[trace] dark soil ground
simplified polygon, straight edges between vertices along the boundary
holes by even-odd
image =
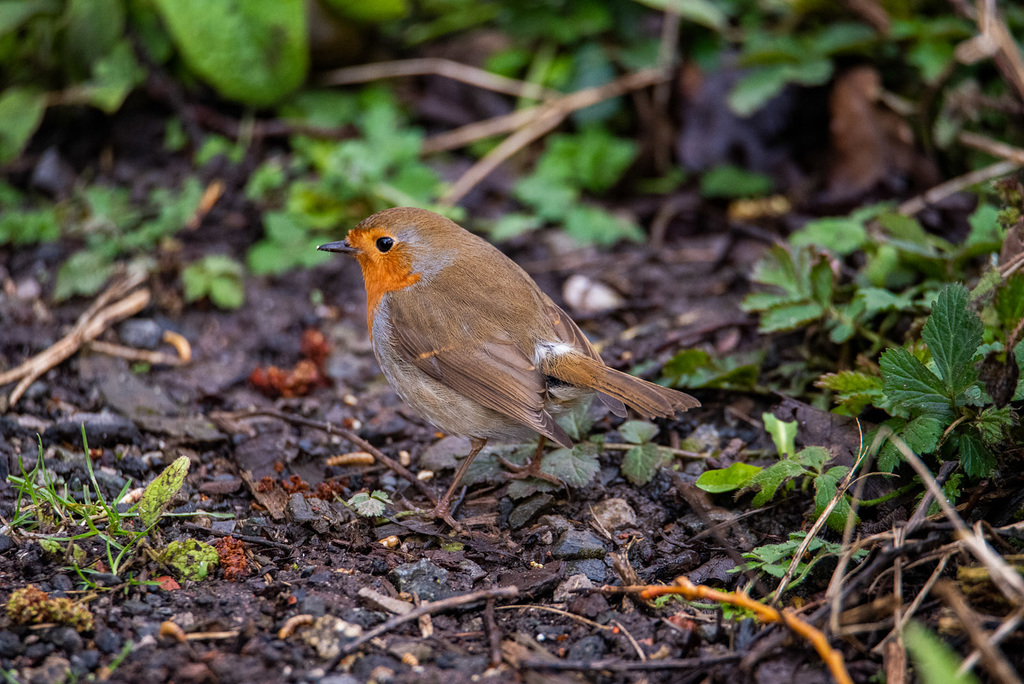
[[[0,616],[0,666],[17,680],[44,683],[91,676],[126,682],[468,682],[473,681],[822,682],[830,675],[809,644],[709,604],[702,608],[671,601],[657,608],[620,596],[572,592],[575,587],[671,582],[676,576],[727,590],[749,585],[757,597],[775,588],[771,579],[735,571],[742,553],[810,527],[810,494],[800,492],[757,511],[727,495],[711,498],[692,485],[709,461],[680,456],[644,487],[632,486],[618,472],[619,451],[605,449],[599,476],[588,487],[513,499],[504,478],[467,487],[456,514],[466,529],[457,534],[438,522],[394,513],[430,506],[418,489],[380,465],[328,466],[327,458],[359,450],[339,437],[287,419],[290,415],[348,427],[397,460],[407,451],[412,473],[432,473],[425,486],[441,494],[467,444],[442,437],[405,407],[380,375],[368,343],[361,281],[355,264],[341,257],[323,266],[276,279],[248,279],[245,307],[231,314],[201,305],[183,306],[174,277],[154,277],[151,307],[101,336],[134,347],[154,346],[165,329],[180,333],[192,344],[192,363],[139,370],[126,360],[84,350],[45,375],[0,420],[0,517],[11,519],[17,495],[6,476],[33,462],[41,434],[46,467],[75,491],[88,479],[79,430],[84,423],[98,480],[106,496],[115,497],[128,479],[141,486],[182,454],[192,462],[186,484],[171,510],[191,517],[166,517],[135,562],[87,589],[62,558],[46,554],[35,537],[7,528],[0,538],[0,598],[30,583],[51,594],[85,600],[96,621],[91,632],[44,625],[23,628]],[[611,284],[626,297],[618,311],[576,318],[616,368],[659,367],[678,350],[699,346],[720,354],[762,346],[772,366],[788,353],[787,343],[755,336],[754,321],[738,309],[750,269],[766,242],[730,231],[712,210],[679,215],[662,248],[628,247],[609,253],[568,250],[554,233],[511,244],[510,253],[561,304],[561,286],[572,272]],[[90,302],[49,308],[45,277],[68,251],[60,246],[0,251],[0,363],[9,368],[58,341]],[[780,400],[778,396],[696,391],[705,406],[660,426],[660,445],[698,444],[714,468],[728,465],[739,450],[771,447],[758,418]],[[241,540],[245,562],[214,569],[206,580],[159,586],[139,583],[169,574],[150,552],[171,540],[196,539],[212,543],[228,536]],[[302,359],[303,334],[319,330],[325,341],[324,380],[299,397],[269,399],[249,381],[254,369],[271,365],[289,369]],[[180,237],[187,254],[241,249],[258,231],[250,211],[230,190],[197,232]],[[394,617],[394,601],[428,601],[501,587],[516,587],[515,599],[472,603],[391,629],[347,656],[341,650],[348,641]],[[837,643],[856,682],[878,681],[883,653],[870,651],[893,626],[889,604],[861,617],[870,626]],[[856,428],[791,400],[780,410],[801,420],[801,439],[831,446],[839,459],[856,441]],[[844,598],[847,608],[891,597],[893,553],[881,545]],[[381,523],[356,517],[334,499],[377,489],[387,492],[394,503]],[[818,615],[835,559],[818,565],[791,603]],[[953,539],[942,523],[925,523],[905,543],[919,555]],[[914,503],[897,500],[865,520],[865,535],[907,518]],[[903,570],[904,600],[910,601],[935,566]],[[615,444],[619,419],[599,415],[593,431]],[[96,541],[83,544],[90,563],[103,556]],[[272,408],[277,415],[239,418],[236,412]],[[166,622],[197,638],[177,639]]]

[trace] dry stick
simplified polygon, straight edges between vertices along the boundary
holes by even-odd
[[[928,206],[939,202],[950,196],[971,186],[1009,173],[1023,165],[1014,161],[1004,160],[949,180],[933,187],[924,193],[906,201],[897,208],[897,212],[902,215],[909,216],[917,214]]]
[[[493,598],[489,598],[486,604],[483,617],[490,651],[490,667],[496,667],[501,664],[502,660],[501,649],[501,633],[498,627],[495,617],[495,602]]]
[[[973,645],[980,653],[986,669],[994,679],[1002,684],[1021,684],[1021,680],[1007,660],[1004,654],[990,641],[989,636],[982,627],[976,614],[968,605],[953,581],[947,580],[936,584],[935,593],[942,597],[947,604],[958,617]]]
[[[444,58],[418,58],[414,59],[379,62],[337,69],[326,73],[319,79],[323,85],[349,85],[389,78],[428,75],[438,75],[478,87],[526,99],[552,99],[560,97],[562,93],[546,88],[537,84],[509,78],[472,66]]]
[[[929,594],[932,588],[941,577],[953,552],[943,555],[932,573],[906,611],[898,613],[893,627],[889,634],[878,643],[871,651],[881,654],[884,643],[899,639],[906,625],[913,617]]]
[[[388,456],[350,430],[330,423],[305,418],[293,415],[274,409],[252,409],[235,412],[218,412],[211,414],[211,418],[223,418],[229,420],[237,420],[251,417],[262,416],[274,417],[285,421],[323,431],[329,434],[336,434],[372,455],[385,466],[409,482],[432,503],[436,505],[437,499],[424,483],[398,462]]]
[[[421,148],[421,153],[425,155],[462,148],[480,140],[512,132],[526,125],[535,118],[541,110],[543,106],[537,105],[462,126],[443,133],[436,134],[425,139]]]
[[[1020,165],[1024,165],[1024,150],[970,131],[963,131],[957,137],[957,141],[967,146],[987,153],[993,156],[1016,162]]]
[[[88,319],[79,321],[70,333],[49,348],[26,361],[14,369],[0,375],[0,386],[18,379],[22,378],[8,398],[8,407],[12,407],[32,383],[46,372],[55,367],[78,351],[84,343],[95,339],[113,323],[131,316],[145,308],[150,303],[150,290],[144,289],[132,293],[123,299],[107,307],[94,312]]]
[[[947,500],[929,469],[923,462],[907,445],[905,441],[883,426],[888,437],[915,471],[935,498],[947,518],[953,525],[962,542],[973,555],[988,569],[993,582],[1013,604],[1019,606],[1024,604],[1024,579],[985,541],[979,526],[972,533],[953,506]]]
[[[175,366],[187,363],[185,359],[162,352],[135,348],[97,340],[93,340],[86,345],[92,351],[129,360],[157,365],[168,365]]]
[[[962,61],[972,61],[973,57],[993,56],[997,66],[1006,78],[1016,89],[1020,97],[1024,100],[1024,59],[1016,42],[1002,18],[996,10],[995,0],[977,0],[973,18],[977,23],[980,34],[957,47],[957,57]],[[969,16],[971,13],[954,2],[955,6]]]
[[[1008,635],[1015,632],[1018,626],[1024,617],[1024,607],[1011,614],[990,636],[989,640],[993,645],[997,645]],[[981,653],[976,647],[961,664],[957,674],[961,676],[973,668],[981,656]]]
[[[467,170],[449,189],[441,200],[441,204],[454,205],[482,180],[510,157],[530,143],[555,128],[571,113],[617,96],[661,82],[669,76],[661,69],[649,69],[625,75],[608,84],[575,92],[540,106],[534,118],[506,139]]]
[[[842,654],[831,647],[824,634],[789,610],[781,611],[761,603],[744,594],[736,592],[724,592],[701,585],[695,585],[685,576],[677,577],[673,586],[603,587],[616,592],[638,593],[641,599],[648,600],[665,595],[680,595],[691,601],[705,599],[750,610],[763,623],[782,623],[799,636],[810,642],[829,669],[838,684],[854,684],[844,665]]]
[[[339,653],[326,668],[327,672],[333,670],[344,657],[356,651],[366,643],[409,622],[415,621],[422,617],[442,612],[459,606],[478,601],[492,599],[505,599],[517,597],[520,591],[514,586],[487,589],[451,597],[437,601],[424,603],[415,609],[403,615],[396,616],[383,624],[363,634],[353,641],[342,646]]]

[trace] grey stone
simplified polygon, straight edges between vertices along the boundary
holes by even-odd
[[[72,627],[58,627],[51,630],[47,639],[59,649],[70,655],[77,653],[83,649],[83,641],[81,636]]]
[[[600,635],[590,635],[580,639],[570,647],[567,658],[569,660],[587,661],[599,659],[607,653],[607,645],[604,640]]]
[[[399,591],[418,595],[422,600],[434,601],[451,596],[453,592],[447,584],[449,573],[425,558],[415,563],[403,564],[393,569],[388,576]]]
[[[11,631],[5,629],[0,631],[0,658],[12,659],[20,655],[24,651],[24,647],[18,635]]]
[[[570,529],[563,532],[552,546],[551,552],[553,559],[562,560],[601,559],[607,554],[603,541],[590,531]]]
[[[549,494],[542,493],[538,493],[529,497],[513,509],[508,518],[508,524],[511,529],[517,529],[521,528],[527,524],[540,512],[554,501],[554,497]]]
[[[118,334],[121,342],[127,346],[144,349],[154,349],[161,344],[164,331],[162,327],[152,319],[134,318],[125,321],[118,326]]]
[[[575,590],[592,588],[594,584],[586,574],[580,573],[567,577],[554,591],[552,598],[554,602],[559,603],[564,602],[575,595]]]
[[[567,575],[582,574],[595,582],[602,583],[606,580],[607,574],[607,567],[602,560],[594,559],[586,559],[580,560],[570,561],[566,563],[565,571]]]

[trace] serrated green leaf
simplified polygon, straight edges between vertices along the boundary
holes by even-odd
[[[624,440],[630,443],[637,444],[643,444],[651,441],[657,434],[659,429],[657,425],[647,421],[635,420],[625,422],[619,426],[618,431]]]
[[[556,182],[537,173],[517,181],[512,192],[520,202],[534,209],[539,216],[547,220],[556,221],[566,215],[579,200],[580,191],[567,182]]]
[[[565,232],[582,245],[595,244],[605,246],[610,246],[623,240],[641,242],[646,236],[636,223],[629,219],[618,216],[598,207],[584,204],[570,208],[564,219]]]
[[[949,284],[941,291],[922,331],[922,338],[928,346],[947,391],[953,395],[961,393],[977,380],[977,373],[972,364],[972,360],[982,340],[984,327],[979,317],[968,309],[969,292],[962,284]]]
[[[877,467],[879,471],[889,473],[893,472],[902,462],[902,456],[891,440],[886,439],[882,444],[879,450],[877,458]],[[899,417],[895,417],[885,421],[878,429],[887,427],[897,434],[906,426],[908,422],[905,418]],[[867,436],[865,442],[870,444],[873,443],[878,431],[873,429]]]
[[[796,453],[795,444],[795,439],[797,432],[797,421],[788,422],[780,420],[769,412],[762,413],[762,418],[766,431],[770,434],[775,445],[780,458],[784,458],[789,457]]]
[[[903,404],[914,414],[930,414],[941,419],[950,417],[952,413],[951,402],[943,382],[922,363],[905,348],[889,349],[882,354],[879,364],[883,375],[883,391],[894,403]]]
[[[557,449],[545,455],[542,462],[541,471],[554,476],[570,487],[582,487],[589,483],[601,468],[594,445],[590,444],[577,444],[571,449],[563,448]]]
[[[77,295],[90,296],[96,294],[113,273],[114,266],[105,255],[89,250],[84,250],[74,254],[65,261],[58,270],[53,296],[54,301],[60,302]]]
[[[792,457],[796,462],[809,469],[820,472],[827,461],[831,458],[831,454],[827,448],[819,446],[810,446],[801,450]],[[796,422],[791,425],[796,425]]]
[[[140,519],[145,527],[149,528],[157,522],[168,504],[181,488],[189,470],[190,462],[188,456],[181,456],[164,469],[145,489],[139,503],[139,513]]]
[[[362,492],[356,494],[347,501],[347,505],[354,510],[358,514],[365,517],[374,517],[383,515],[386,506],[392,503],[390,499],[386,493],[380,490],[374,490],[372,493]]]
[[[967,432],[959,435],[958,444],[960,461],[966,474],[973,479],[989,477],[995,472],[996,462],[994,455],[985,445],[981,438],[972,432]]]
[[[762,506],[774,497],[778,489],[787,479],[809,474],[805,468],[795,461],[790,459],[785,459],[762,470],[752,478],[751,485],[760,489],[758,493],[754,498],[752,503],[756,507]]]
[[[913,308],[913,297],[907,294],[900,295],[883,288],[867,287],[858,288],[855,300],[861,302],[864,308],[864,315],[869,318],[885,311],[905,311]]]
[[[818,387],[832,390],[842,394],[859,394],[882,389],[883,381],[881,377],[858,371],[845,370],[840,372],[823,374],[815,383]]]
[[[578,442],[584,440],[589,434],[594,422],[589,413],[591,400],[587,400],[575,404],[570,411],[558,417],[556,421],[566,432],[572,440]]]
[[[646,443],[630,448],[624,456],[621,466],[622,473],[631,483],[637,486],[642,486],[651,481],[661,467],[666,461],[666,452],[654,444]]]
[[[993,445],[1005,438],[1009,430],[1014,424],[1012,409],[1007,405],[1001,408],[991,407],[984,409],[975,421],[975,425],[978,429],[983,441],[988,444]]]
[[[849,471],[848,466],[834,466],[814,480],[815,492],[815,517],[819,516],[836,495],[839,482],[844,479]],[[846,521],[850,511],[850,504],[845,495],[837,504],[830,514],[826,521],[829,527],[835,531],[842,531],[845,527]]]
[[[231,310],[240,308],[244,302],[245,294],[241,279],[228,275],[216,276],[210,283],[209,292],[210,301],[216,306],[222,309]]]
[[[894,431],[916,455],[925,455],[933,453],[938,447],[939,441],[945,429],[949,424],[948,419],[940,419],[932,415],[921,415],[904,424],[896,423],[892,425]],[[879,469],[890,473],[903,459],[902,455],[891,441],[887,440],[883,446],[879,455]]]
[[[698,488],[711,493],[719,493],[731,491],[745,487],[750,483],[754,476],[763,469],[760,467],[740,462],[736,462],[724,469],[707,470],[697,478],[695,484]]]

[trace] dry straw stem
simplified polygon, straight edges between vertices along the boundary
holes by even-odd
[[[936,585],[935,593],[941,597],[956,615],[976,650],[980,652],[982,661],[986,669],[999,684],[1020,684],[1021,680],[1003,654],[992,642],[982,626],[978,618],[952,580],[944,580]]]
[[[342,68],[327,72],[319,81],[324,85],[347,85],[369,82],[388,78],[431,75],[441,76],[481,88],[526,99],[551,99],[559,97],[562,93],[544,87],[538,84],[505,77],[479,68],[444,58],[417,58],[413,59],[379,62]]]
[[[687,600],[709,600],[743,609],[749,610],[764,624],[780,623],[785,624],[790,630],[810,642],[828,667],[835,681],[841,684],[852,684],[853,681],[847,671],[841,653],[830,646],[827,639],[823,633],[788,610],[780,611],[757,601],[745,594],[734,592],[724,592],[701,585],[695,585],[687,577],[678,577],[672,586],[661,586],[603,587],[601,591],[634,594],[644,601],[667,595],[681,595]]]
[[[12,407],[35,380],[73,355],[86,343],[92,341],[114,323],[137,313],[149,304],[151,296],[149,289],[134,290],[146,279],[145,274],[138,273],[119,279],[100,295],[80,317],[67,335],[44,351],[30,358],[15,368],[0,374],[0,386],[20,380],[8,398],[6,410]]]
[[[581,90],[547,102],[532,109],[533,115],[526,123],[474,164],[453,184],[439,202],[450,206],[456,204],[475,186],[505,161],[529,144],[557,127],[573,112],[621,95],[662,82],[669,77],[665,70],[654,68],[627,74],[605,85]]]

